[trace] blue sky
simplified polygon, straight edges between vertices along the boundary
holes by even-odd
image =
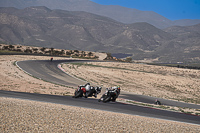
[[[186,19],[200,19],[200,0],[90,0],[99,4],[106,5],[119,5],[125,7],[132,8],[144,11],[153,11],[171,20]]]

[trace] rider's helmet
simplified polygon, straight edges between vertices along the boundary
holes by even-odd
[[[90,85],[90,83],[85,84],[88,85]]]
[[[101,91],[101,87],[98,87],[98,85],[95,89],[97,94],[99,94]]]
[[[117,90],[119,94],[120,92],[120,87],[121,86],[117,85]]]
[[[102,87],[96,87],[97,89],[97,91],[101,91]]]
[[[117,86],[113,86],[115,87],[110,87],[112,88],[110,89],[117,90]]]

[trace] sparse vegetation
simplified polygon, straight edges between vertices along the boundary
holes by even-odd
[[[131,62],[132,60],[132,58],[131,57],[127,57],[125,60],[125,62]]]
[[[23,46],[21,45],[13,45],[1,44],[0,49],[0,53],[2,54],[6,53],[4,54],[26,54],[43,55],[59,56],[70,57],[77,58],[94,59],[99,58],[94,54],[96,53],[91,52],[81,51],[81,52],[77,50],[68,50],[60,49],[40,47]]]
[[[43,46],[40,50],[43,52],[44,52],[46,48],[44,47]]]

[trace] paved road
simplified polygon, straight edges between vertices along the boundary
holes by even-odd
[[[9,97],[16,98],[33,100],[38,101],[54,103],[59,104],[88,108],[96,109],[101,110],[110,111],[114,112],[121,113],[136,115],[145,116],[149,117],[156,118],[171,120],[175,121],[191,123],[200,125],[200,117],[198,116],[189,115],[181,113],[174,112],[161,110],[150,108],[133,105],[131,105],[115,102],[106,103],[98,102],[98,100],[97,99],[85,98],[79,98],[75,99],[70,96],[62,96],[54,95],[40,94],[32,93],[18,92],[4,91],[0,90],[0,97]]]
[[[100,102],[99,103],[97,99],[87,99],[83,98],[73,99],[72,97],[68,96],[59,96],[51,95],[39,94],[35,94],[20,92],[0,91],[0,96],[3,97],[11,97],[24,99],[28,99],[40,101],[49,102],[68,105],[74,106],[78,106],[88,108],[111,111],[116,112],[129,114],[145,116],[158,118],[172,120],[176,121],[192,123],[196,124],[200,124],[200,117],[198,116],[191,115],[180,113],[150,108],[133,105],[129,105],[116,102],[116,103],[111,102],[109,103],[104,103]],[[79,80],[78,80],[64,73],[59,69],[58,70],[57,66],[59,63],[68,62],[86,62],[84,61],[78,60],[80,61],[74,60],[56,60],[52,62],[46,60],[38,61],[33,60],[29,61],[24,61],[16,63],[23,69],[23,70],[36,77],[51,82],[64,85],[76,87],[80,84],[84,84],[86,82]],[[138,95],[129,94],[125,92],[121,92],[123,93],[119,96],[123,98],[147,102],[153,102],[155,98]],[[187,107],[188,105],[193,106],[199,108],[199,106],[197,105],[188,104],[180,103]],[[178,101],[178,103],[171,101],[169,101],[173,104],[180,104]],[[166,100],[167,105],[168,104],[169,100]],[[162,101],[163,104],[166,101]]]
[[[40,60],[38,61],[32,60],[30,61],[22,61],[17,63],[23,70],[33,75],[34,76],[50,82],[64,85],[74,87],[76,88],[79,85],[84,84],[87,82],[80,80],[74,78],[69,75],[68,75],[59,69],[58,69],[57,65],[64,62],[68,63],[77,62],[82,62],[91,61],[93,60],[56,60],[52,62],[48,60]],[[132,94],[125,92],[122,91],[120,95],[120,98],[123,98],[135,101],[137,101],[145,103],[154,103],[155,99],[158,99],[164,105],[175,106],[182,107],[186,107],[191,108],[200,109],[200,105],[191,104],[180,102],[163,99],[154,97],[152,97],[141,95]],[[95,60],[93,61],[94,63],[95,61]]]

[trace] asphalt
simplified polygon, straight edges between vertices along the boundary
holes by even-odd
[[[50,95],[44,94],[28,93],[22,92],[4,91],[0,90],[0,97],[8,97],[15,98],[32,100],[36,101],[53,103],[66,105],[70,106],[74,106],[86,108],[108,111],[119,113],[120,113],[143,116],[155,118],[163,119],[181,122],[196,124],[200,125],[200,118],[199,116],[191,115],[169,111],[162,110],[151,108],[134,105],[119,103],[121,102],[112,102],[106,103],[100,102],[99,103],[97,99],[85,98],[73,98],[70,96],[66,96]]]
[[[32,100],[48,102],[67,105],[73,106],[77,106],[87,108],[110,111],[115,112],[128,114],[144,116],[163,119],[196,124],[200,124],[200,117],[198,116],[175,112],[146,107],[134,105],[125,104],[117,102],[104,103],[100,102],[96,99],[91,99],[81,98],[75,99],[70,96],[58,96],[54,95],[36,94],[20,92],[0,91],[0,97],[9,97]],[[85,84],[86,82],[75,78],[65,73],[58,68],[58,64],[63,63],[81,62],[92,61],[90,60],[56,60],[52,61],[46,60],[31,60],[25,61],[17,62],[17,65],[26,72],[33,76],[49,82],[69,86],[76,87],[81,84]],[[131,94],[126,92],[122,92],[119,98],[123,98],[147,103],[153,103],[156,99],[155,97],[151,97],[140,95]],[[200,109],[199,105],[183,103],[181,102],[167,100],[163,99],[159,99],[162,104],[175,106],[190,107]]]
[[[76,88],[79,84],[80,85],[86,84],[86,81],[80,80],[65,73],[62,70],[58,69],[58,64],[65,63],[85,62],[96,62],[96,60],[55,60],[51,62],[50,60],[32,60],[28,61],[25,61],[17,62],[17,65],[25,71],[32,75],[32,76],[54,83],[68,86]],[[161,103],[163,105],[175,106],[179,107],[188,108],[200,109],[200,105],[187,103],[170,100],[168,100],[160,98],[147,96],[134,94],[129,92],[124,92],[122,91],[119,97],[122,98],[140,102],[152,104],[154,103],[157,98]],[[104,89],[106,88],[104,87],[103,87]]]

